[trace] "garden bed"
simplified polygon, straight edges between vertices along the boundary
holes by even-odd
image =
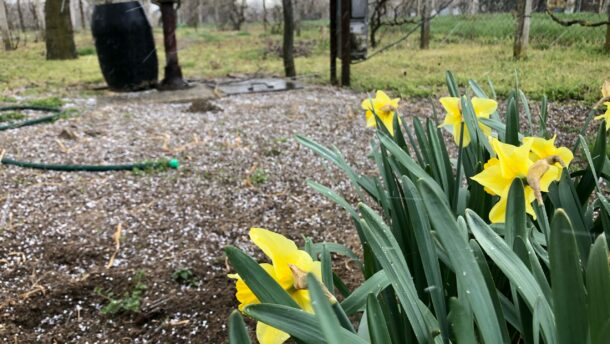
[[[294,140],[292,135],[303,134],[329,146],[334,145],[361,171],[374,171],[374,165],[366,159],[373,130],[367,130],[359,105],[364,95],[326,87],[309,87],[303,90],[281,93],[246,95],[223,98],[211,102],[222,110],[195,113],[189,104],[118,104],[98,108],[79,101],[82,114],[50,124],[0,132],[0,146],[9,156],[23,160],[74,163],[118,163],[177,156],[182,165],[179,170],[102,173],[73,173],[45,172],[0,166],[0,337],[7,342],[169,342],[220,343],[226,341],[226,319],[236,304],[233,284],[225,275],[230,272],[221,249],[230,243],[257,255],[246,234],[251,226],[264,227],[284,234],[301,243],[303,235],[356,247],[355,232],[349,217],[335,205],[306,187],[305,180],[312,179],[332,187],[353,202],[357,202],[344,176]],[[577,105],[553,105],[550,110],[549,129],[558,131],[560,142],[568,143],[584,120],[586,109]],[[117,299],[132,291],[139,271],[147,288],[141,300],[142,312],[104,315],[101,311],[111,291]],[[410,116],[430,117],[433,113],[428,100],[414,100],[404,104],[402,111],[408,122]],[[118,253],[112,267],[106,268],[116,248],[113,238],[119,224],[122,230]],[[194,276],[181,284],[171,275],[189,270]],[[349,264],[341,264],[342,274],[350,269]]]

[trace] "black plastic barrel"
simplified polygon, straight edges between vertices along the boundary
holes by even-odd
[[[119,3],[95,5],[92,17],[92,32],[95,42],[98,58],[103,75],[110,89],[117,91],[136,91],[150,88],[156,85],[158,78],[158,63],[152,30],[140,3],[136,1]]]

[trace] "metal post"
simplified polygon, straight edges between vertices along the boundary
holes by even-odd
[[[338,83],[337,76],[337,66],[336,62],[338,49],[337,48],[337,43],[338,39],[337,34],[337,0],[330,0],[330,15],[329,13],[330,21],[330,81],[332,85],[336,85]]]
[[[351,0],[341,0],[341,61],[341,82],[342,86],[350,86],[350,74],[351,52],[350,22],[351,16]]]
[[[175,90],[187,88],[189,86],[183,79],[181,68],[179,64],[178,58],[176,34],[177,18],[175,4],[179,5],[179,1],[175,0],[159,0],[155,2],[160,6],[162,23],[163,23],[164,43],[166,59],[165,75],[159,87],[160,90]]]

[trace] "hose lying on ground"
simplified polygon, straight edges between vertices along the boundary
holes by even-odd
[[[11,159],[3,156],[3,152],[0,152],[0,164],[43,170],[64,171],[70,172],[79,171],[97,172],[116,171],[153,170],[170,168],[176,170],[179,166],[179,161],[176,159],[152,161],[128,164],[106,165],[86,165],[64,164],[52,164],[28,162]],[[0,112],[4,111],[27,110],[50,112],[55,112],[55,114],[0,126],[0,131],[19,128],[54,121],[59,118],[62,114],[60,109],[40,106],[16,105],[18,106],[10,106],[0,107]]]
[[[63,164],[54,164],[38,163],[19,161],[4,157],[0,161],[2,164],[34,169],[58,171],[68,171],[72,172],[77,171],[100,172],[113,171],[153,170],[170,168],[175,169],[179,168],[179,163],[177,159],[153,161],[129,164],[107,165],[85,165]]]

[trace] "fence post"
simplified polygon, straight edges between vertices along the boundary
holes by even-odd
[[[338,37],[337,36],[337,12],[338,8],[337,3],[338,0],[330,0],[330,57],[330,81],[332,85],[337,85],[337,64],[336,62],[338,49],[337,48]]]
[[[342,66],[341,75],[341,82],[342,86],[346,87],[350,87],[350,75],[351,53],[350,21],[351,17],[351,0],[341,0],[341,43],[341,68]]]
[[[531,18],[532,6],[532,0],[517,0],[517,19],[513,52],[513,57],[516,59],[520,59],[526,57],[528,44],[529,40],[529,35]]]
[[[429,49],[430,31],[430,17],[431,15],[430,0],[423,0],[422,3],[422,15],[421,13],[422,19],[421,27],[420,44],[420,49]]]

